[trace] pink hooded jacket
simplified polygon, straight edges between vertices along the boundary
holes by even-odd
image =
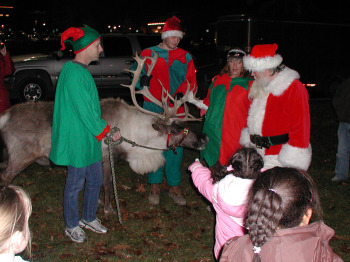
[[[215,239],[214,254],[216,259],[218,259],[222,248],[226,241],[235,236],[241,236],[245,234],[245,228],[242,226],[246,211],[246,201],[249,190],[254,181],[253,179],[243,179],[230,174],[225,177],[213,185],[210,170],[202,165],[198,160],[192,164],[188,168],[192,173],[192,179],[194,184],[202,195],[213,204],[216,214]]]

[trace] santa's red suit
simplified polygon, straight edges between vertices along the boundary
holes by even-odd
[[[254,147],[263,156],[266,169],[276,166],[290,167],[307,170],[311,162],[312,152],[310,142],[310,117],[307,90],[299,80],[299,73],[287,67],[282,71],[277,73],[276,77],[262,90],[257,90],[260,88],[253,85],[250,91],[250,95],[253,99],[252,103],[249,110],[247,122],[247,128],[243,129],[240,140],[240,145]],[[251,135],[257,135],[269,139],[268,138],[288,134],[287,142],[280,144],[270,146],[267,148],[258,148],[256,144],[252,143]]]

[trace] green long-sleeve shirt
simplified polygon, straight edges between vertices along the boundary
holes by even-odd
[[[68,166],[69,165],[77,168],[84,167],[102,160],[101,142],[95,137],[102,133],[105,129],[107,124],[101,117],[101,111],[97,89],[94,81],[86,66],[75,62],[70,61],[65,64],[62,69],[58,81],[55,98],[53,119],[52,132],[52,145],[50,158],[55,164]]]

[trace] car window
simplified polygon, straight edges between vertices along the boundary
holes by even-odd
[[[141,49],[142,50],[146,49],[146,48],[154,46],[159,44],[162,40],[160,35],[139,35],[138,37]]]
[[[124,37],[104,37],[103,40],[103,46],[105,57],[129,56],[133,56],[133,52],[130,40],[128,38]]]

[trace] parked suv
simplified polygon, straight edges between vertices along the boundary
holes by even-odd
[[[134,62],[133,55],[150,46],[156,45],[161,41],[160,34],[126,34],[110,33],[102,35],[101,41],[104,51],[101,53],[99,61],[90,64],[89,69],[96,83],[99,92],[108,92],[117,96],[124,96],[129,94],[128,88],[123,87],[119,84],[130,84],[130,74],[123,69],[131,67]],[[16,71],[13,75],[4,80],[10,92],[12,98],[17,99],[23,102],[28,101],[35,101],[51,99],[54,97],[59,74],[64,63],[73,58],[73,52],[71,51],[65,52],[63,57],[59,58],[56,54],[46,55],[36,55],[32,56],[28,55],[26,57],[19,60],[19,57],[14,56],[13,59],[15,65]]]

